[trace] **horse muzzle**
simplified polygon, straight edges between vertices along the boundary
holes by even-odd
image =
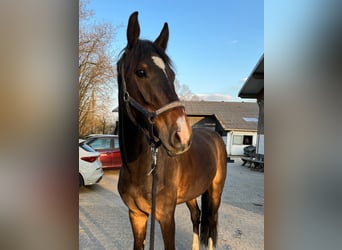
[[[187,119],[185,115],[179,117],[176,122],[177,127],[174,131],[170,133],[168,143],[163,143],[164,148],[165,148],[170,156],[173,156],[181,154],[185,152],[189,149],[191,144],[192,130]]]
[[[178,143],[178,142],[174,144],[172,148],[170,148],[166,147],[163,143],[163,145],[167,152],[169,156],[174,156],[182,154],[189,150],[189,149],[191,145],[191,138],[189,138],[189,139],[186,143],[182,144],[183,143]],[[177,137],[177,135],[174,136]],[[176,138],[175,140],[177,140]]]

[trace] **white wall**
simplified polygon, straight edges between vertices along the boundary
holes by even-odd
[[[237,145],[233,144],[233,139],[234,135],[244,135],[251,136],[253,137],[252,144],[254,146],[256,146],[257,140],[257,132],[250,132],[246,131],[246,132],[235,131],[227,132],[226,147],[228,155],[229,156],[239,155],[243,155],[243,148],[249,145]]]
[[[256,148],[257,154],[264,154],[264,136],[265,135],[262,134],[258,135],[258,140]]]

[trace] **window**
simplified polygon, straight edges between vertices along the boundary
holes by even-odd
[[[243,145],[252,145],[252,141],[253,137],[251,136],[245,136],[247,135],[243,136]]]
[[[87,144],[82,143],[78,145],[86,151],[89,152],[96,152],[93,148],[87,145]]]
[[[234,135],[233,138],[233,144],[236,145],[242,145],[243,140],[243,136],[241,135]]]
[[[252,145],[253,140],[253,136],[249,135],[234,135],[233,138],[233,145]]]
[[[120,139],[116,138],[114,140],[114,147],[115,149],[119,149],[119,140]]]
[[[244,117],[243,119],[247,122],[258,122],[258,118],[250,117]]]
[[[111,147],[111,139],[109,138],[99,138],[101,139],[97,139],[89,143],[94,149],[110,149]]]

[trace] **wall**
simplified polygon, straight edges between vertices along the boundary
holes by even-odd
[[[200,117],[189,117],[189,119],[191,126],[195,128],[199,127],[201,128],[203,127],[208,128],[214,130],[215,130],[217,121],[213,117],[209,116],[204,117],[198,116]]]
[[[257,132],[249,131],[231,131],[227,133],[226,146],[228,155],[231,156],[243,155],[243,148],[249,145],[243,145],[245,144],[238,145],[234,144],[233,140],[234,136],[234,135],[247,136],[252,136],[252,144],[250,145],[256,146],[257,138]]]
[[[258,128],[258,135],[257,150],[257,154],[258,154],[264,155],[264,92],[263,90],[261,94],[258,98],[259,111]]]
[[[264,135],[259,134],[258,136],[257,149],[257,154],[261,154],[264,155]]]

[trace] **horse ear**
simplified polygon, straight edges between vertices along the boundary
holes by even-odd
[[[127,39],[128,45],[127,43],[127,48],[132,48],[139,38],[140,32],[140,28],[138,20],[138,13],[137,11],[133,13],[132,13],[130,17],[128,22],[127,35]]]
[[[156,40],[153,42],[156,44],[165,50],[166,50],[169,37],[169,32],[168,25],[169,24],[165,23],[162,30],[160,34]]]

